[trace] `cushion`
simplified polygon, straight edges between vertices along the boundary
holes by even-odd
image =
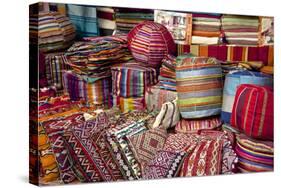
[[[177,100],[172,100],[174,101],[164,103],[162,106],[161,110],[157,116],[155,121],[151,128],[154,128],[159,127],[167,129],[170,128],[175,127],[178,122],[179,122],[180,118],[180,116],[177,104]]]
[[[237,87],[241,84],[253,84],[263,86],[267,86],[272,87],[273,85],[273,79],[271,75],[264,74],[264,73],[249,71],[233,71],[235,72],[231,72],[226,75],[225,80],[223,92],[223,100],[221,118],[224,123],[230,123],[231,114],[233,106],[235,94],[236,94]]]
[[[121,112],[125,112],[124,113],[131,111],[140,111],[145,110],[145,101],[144,97],[131,97],[127,98],[121,97],[114,95],[113,96],[113,106],[119,106],[121,110]]]
[[[199,135],[193,134],[189,134],[177,133],[175,134],[169,134],[165,143],[163,150],[167,151],[176,152],[185,152],[190,153],[196,147],[199,137]]]
[[[222,98],[222,71],[220,63],[214,58],[196,57],[192,57],[189,55],[177,56],[176,77],[178,97],[178,104],[181,115],[185,119],[206,117],[220,114],[221,110]]]
[[[234,101],[231,118],[231,125],[236,128],[242,131],[247,135],[254,138],[268,140],[273,140],[274,121],[273,92],[272,88],[260,86],[249,84],[243,84],[238,86]]]
[[[175,131],[178,133],[193,133],[203,129],[214,129],[220,127],[221,125],[222,124],[219,116],[214,116],[212,117],[205,118],[199,119],[181,119],[177,124],[175,128]]]
[[[167,178],[176,177],[180,168],[182,164],[182,162],[185,157],[185,152],[181,152],[163,151],[163,150],[158,152],[145,168],[143,178],[146,179],[150,179]]]
[[[128,46],[134,58],[138,61],[149,65],[155,67],[159,67],[163,58],[168,54],[175,54],[176,48],[174,41],[172,36],[165,26],[151,21],[144,21],[136,26],[129,32],[128,37]]]

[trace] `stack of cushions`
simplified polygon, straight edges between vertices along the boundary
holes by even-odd
[[[192,14],[192,44],[218,44],[220,35],[221,33],[221,20],[220,22],[221,15],[219,14]]]
[[[157,74],[155,69],[150,67],[145,67],[144,65],[139,63],[133,60],[123,64],[114,65],[111,69],[112,75],[112,89],[114,98],[118,100],[113,103],[119,105],[120,105],[124,112],[127,111],[137,109],[142,109],[145,107],[144,98],[146,88],[153,85],[157,84]],[[140,106],[140,101],[143,101],[142,106]],[[120,104],[117,104],[119,100]],[[125,103],[129,102],[129,104]],[[136,101],[133,100],[136,99]]]
[[[130,31],[128,35],[128,46],[134,58],[138,61],[147,64],[148,66],[159,67],[164,57],[169,54],[175,54],[176,50],[176,46],[172,36],[165,26],[151,21],[146,21],[139,24]]]
[[[97,12],[95,6],[91,6],[87,5],[88,6],[80,5],[68,4],[67,7],[67,14],[72,23],[75,25],[77,32],[77,37],[81,38],[85,37],[98,36],[99,34],[97,18]]]
[[[30,43],[34,45],[39,46],[39,50],[43,52],[56,51],[68,48],[72,44],[75,37],[75,29],[67,17],[57,12],[39,12],[39,14],[30,15],[29,25],[30,24],[29,30],[30,38]]]
[[[114,10],[113,8],[105,7],[97,7],[97,12],[98,24],[101,37],[102,36],[112,35],[116,27],[116,24],[114,16]]]
[[[243,131],[246,135],[256,139],[273,140],[274,120],[274,113],[273,108],[274,110],[273,95],[273,89],[269,87],[259,86],[251,84],[240,84],[237,88],[232,111],[231,120],[231,125],[239,130]]]
[[[156,110],[160,111],[162,107],[162,103],[163,104],[167,102],[175,100],[177,97],[177,92],[168,90],[161,89],[161,86],[158,84],[150,87],[147,87],[145,94],[145,103],[146,108],[150,111]]]
[[[145,9],[124,8],[115,8],[114,11],[115,11],[116,25],[116,34],[123,33],[127,34],[132,29],[137,25],[142,22],[146,20],[150,20],[153,21],[154,17],[154,12],[153,10]]]
[[[271,75],[264,74],[259,72],[245,71],[234,71],[236,72],[231,72],[226,75],[224,86],[223,95],[223,102],[222,107],[221,118],[224,123],[230,123],[231,114],[233,106],[235,94],[236,94],[237,87],[241,84],[253,84],[262,86],[266,86],[273,87],[273,79]]]
[[[238,135],[236,141],[236,146],[235,150],[239,158],[238,159],[238,169],[242,172],[258,172],[273,171],[274,157],[274,155],[273,142],[267,141],[262,141],[254,140],[244,135]]]
[[[259,43],[259,18],[255,16],[248,16],[228,15],[223,15],[222,18],[222,29],[225,35],[226,40],[228,44],[243,45],[258,45]]]
[[[195,57],[190,57],[190,55],[177,56],[176,77],[176,87],[178,95],[178,104],[180,112],[182,117],[186,119],[201,118],[221,114],[222,94],[222,71],[221,66],[215,58]]]
[[[175,71],[176,65],[176,57],[175,57],[171,55],[167,55],[162,61],[162,65],[160,69],[159,78],[158,76],[160,88],[163,89],[172,91],[176,91],[176,75]]]

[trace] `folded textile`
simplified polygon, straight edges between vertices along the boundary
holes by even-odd
[[[253,138],[267,140],[273,140],[274,122],[274,114],[273,89],[269,87],[261,86],[250,84],[242,84],[237,87],[232,110],[231,119],[231,125],[236,128],[242,131],[247,135]]]
[[[224,74],[226,74],[230,72],[230,71],[241,70],[250,70],[256,71],[260,70],[263,66],[263,62],[261,61],[249,61],[245,62],[241,61],[227,61],[225,62],[221,61],[222,69]]]
[[[223,92],[223,100],[222,107],[221,118],[224,123],[230,123],[230,121],[234,100],[234,98],[237,90],[237,86],[241,84],[253,84],[263,86],[267,86],[272,87],[273,85],[273,79],[271,75],[264,74],[264,73],[249,71],[235,71],[227,74],[225,80]]]
[[[209,44],[207,45],[217,44],[219,39],[219,37],[210,37],[196,36],[192,36],[192,44]]]
[[[157,74],[156,69],[149,67],[144,66],[144,65],[133,60],[126,63],[122,64],[115,65],[111,67],[112,77],[112,87],[113,95],[116,95],[122,97],[140,97],[144,96],[146,88],[157,83]]]
[[[265,66],[263,67],[259,70],[263,73],[269,74],[273,75],[274,74],[274,70],[273,66]]]
[[[222,71],[220,63],[214,58],[194,57],[190,57],[190,55],[177,56],[176,77],[177,88],[178,98],[178,104],[181,115],[184,118],[190,119],[191,118],[199,118],[211,116],[220,114],[221,110],[222,98]]]
[[[101,36],[112,35],[116,27],[116,24],[114,16],[114,10],[113,8],[105,7],[97,7],[97,13],[98,23],[100,34]]]
[[[127,112],[136,110],[139,111],[145,110],[145,98],[143,97],[134,97],[126,98],[114,95],[113,96],[113,106],[119,106],[122,112],[126,113]]]
[[[76,34],[75,29],[68,17],[57,12],[47,11],[43,11],[45,12],[40,12],[36,14],[31,14],[29,21],[29,27],[30,43],[36,46],[38,45],[40,51],[44,52],[55,51],[65,49],[69,47],[73,42]]]
[[[150,87],[147,87],[145,94],[145,98],[146,108],[150,111],[156,110],[159,111],[161,110],[163,104],[167,102],[172,101],[177,98],[177,93],[174,91],[172,91],[164,89],[161,88],[161,85],[158,84]]]
[[[67,14],[72,23],[75,25],[77,32],[77,37],[81,38],[85,37],[98,36],[99,34],[97,18],[97,12],[95,6],[88,6],[81,5],[67,4]]]
[[[176,91],[176,75],[175,71],[176,65],[176,57],[175,57],[171,55],[167,55],[162,61],[162,64],[160,68],[159,78],[158,76],[160,88],[169,90],[174,91]]]
[[[238,169],[242,172],[246,173],[251,172],[256,172],[273,171],[274,159],[274,153],[273,142],[267,141],[260,141],[254,140],[249,138],[244,135],[238,135],[236,141],[237,139],[235,150],[238,156]]]

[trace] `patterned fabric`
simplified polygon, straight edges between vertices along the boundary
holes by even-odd
[[[182,45],[178,44],[177,47],[178,51],[177,53],[178,55],[182,55],[185,53],[191,53],[197,56],[209,57],[213,57],[219,60],[224,61],[232,62],[233,61],[241,61],[245,62],[254,61],[262,61],[264,65],[268,65],[273,66],[274,60],[274,49],[273,45],[261,46],[252,46],[234,45],[236,46],[230,45]]]
[[[122,33],[126,34],[130,31],[137,25],[142,22],[146,20],[153,20],[154,17],[153,12],[154,14],[153,10],[145,9],[126,8],[115,8],[114,11],[115,11],[116,25],[116,29],[115,33],[120,34],[118,33]]]
[[[175,57],[171,55],[167,55],[162,61],[162,65],[160,69],[159,82],[160,88],[163,89],[174,91],[176,91],[176,74],[175,70],[176,66],[176,57]]]
[[[199,137],[198,135],[178,133],[174,134],[171,134],[168,136],[165,144],[163,150],[167,151],[176,152],[185,152],[189,153],[192,152],[195,147],[196,147]]]
[[[133,56],[137,61],[145,63],[151,66],[156,67],[160,65],[163,58],[168,54],[175,54],[176,46],[172,37],[166,27],[160,24],[154,22],[148,21],[139,24],[133,29],[132,29],[128,35],[128,45],[131,52]]]
[[[257,45],[260,43],[259,38],[260,33],[259,32],[259,18],[255,16],[249,16],[229,15],[223,15],[221,20],[222,24],[222,30],[223,30],[228,44],[243,45]]]
[[[35,45],[39,45],[39,50],[43,52],[55,51],[68,48],[72,44],[75,37],[75,28],[66,16],[62,15],[57,12],[45,11],[34,14],[30,16],[29,24],[30,42]]]
[[[212,58],[196,57],[190,57],[189,55],[177,56],[176,77],[178,97],[178,104],[181,115],[184,118],[198,118],[211,116],[220,114],[221,110],[222,98],[222,73],[221,66],[216,59]]]
[[[113,95],[119,96],[122,97],[140,97],[144,96],[146,88],[157,83],[157,78],[156,69],[148,67],[147,67],[132,60],[132,61],[128,62],[128,63],[116,65],[111,68],[112,76],[112,87]]]
[[[164,151],[159,151],[156,155],[153,160],[151,160],[147,166],[145,167],[143,178],[146,179],[150,179],[167,178],[176,177],[180,168],[182,164],[182,160],[183,160],[185,156],[185,152],[181,152],[177,153],[178,152]]]
[[[80,38],[86,37],[95,36],[99,35],[98,24],[97,19],[97,15],[96,8],[93,6],[86,5],[88,6],[81,5],[67,4],[67,14],[70,19],[71,22],[75,25],[77,32],[77,36]]]
[[[177,94],[175,91],[171,91],[163,89],[161,89],[161,87],[158,83],[157,85],[149,87],[147,87],[145,94],[145,100],[146,108],[150,111],[156,110],[160,111],[162,107],[162,104],[167,102],[175,100],[177,98]]]
[[[111,78],[109,77],[97,80],[97,81],[92,82],[84,79],[86,78],[82,76],[75,73],[71,71],[64,71],[63,76],[63,82],[65,90],[69,95],[71,99],[75,101],[79,100],[83,100],[89,105],[100,105],[102,104],[106,106],[104,107],[108,107],[112,106],[111,83]],[[88,78],[90,77],[85,77]]]
[[[272,87],[273,85],[273,80],[272,76],[265,74],[257,72],[247,71],[234,71],[236,72],[231,72],[226,75],[223,92],[223,100],[221,118],[224,123],[230,123],[231,114],[233,106],[235,94],[236,94],[237,87],[241,84],[253,84],[263,86],[267,86]]]
[[[273,171],[274,159],[274,155],[273,142],[269,142],[253,140],[243,135],[241,135],[237,137],[237,141],[235,151],[237,152],[238,158],[238,169],[242,172],[256,172]]]
[[[261,40],[260,43],[261,45],[265,45],[274,44],[274,18],[272,17],[259,17],[260,23]]]
[[[150,127],[155,128],[157,128],[158,127],[166,129],[170,128],[175,127],[177,123],[178,123],[180,119],[180,115],[179,110],[177,104],[177,100],[172,100],[174,101],[164,103],[162,106],[161,110],[157,116],[155,121],[153,125]]]
[[[113,106],[119,106],[122,112],[126,113],[127,112],[137,110],[135,111],[140,111],[145,110],[145,101],[144,97],[136,97],[126,98],[113,95]]]
[[[219,38],[221,31],[221,15],[219,14],[192,14],[192,44],[216,44],[219,42]]]
[[[152,129],[143,133],[133,136],[131,136],[127,138],[129,142],[131,148],[134,154],[136,159],[139,163],[141,165],[142,169],[153,159],[155,155],[159,150],[163,149],[163,147],[167,137],[167,133],[166,130],[160,129]]]
[[[199,176],[216,175],[221,173],[222,150],[223,142],[217,139],[215,140],[203,140],[198,143],[194,150],[189,156],[185,158],[181,169],[180,174],[181,177],[186,176]]]
[[[191,120],[187,119],[181,119],[177,124],[175,128],[175,131],[178,133],[193,133],[203,129],[214,129],[220,127],[221,125],[222,124],[219,116],[214,116],[216,117],[212,117],[200,119]]]
[[[114,16],[114,10],[113,8],[105,7],[97,7],[97,12],[98,24],[101,36],[112,35],[114,30],[115,30],[116,26],[116,22]]]
[[[269,140],[273,140],[274,120],[274,113],[273,92],[272,88],[260,86],[249,84],[241,84],[237,89],[234,101],[231,118],[231,125],[236,128],[242,131],[247,135],[253,138]]]

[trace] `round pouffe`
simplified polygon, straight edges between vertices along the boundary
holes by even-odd
[[[35,45],[39,45],[40,51],[45,52],[55,51],[65,49],[69,47],[73,42],[76,34],[75,29],[73,25],[66,16],[63,15],[58,12],[45,11],[30,16],[30,42]]]
[[[128,37],[128,45],[131,52],[134,58],[138,61],[149,65],[155,67],[161,66],[161,62],[165,55],[170,54],[175,54],[176,50],[176,46],[172,36],[169,32],[166,27],[160,24],[150,21],[144,21],[135,27],[129,32]]]

